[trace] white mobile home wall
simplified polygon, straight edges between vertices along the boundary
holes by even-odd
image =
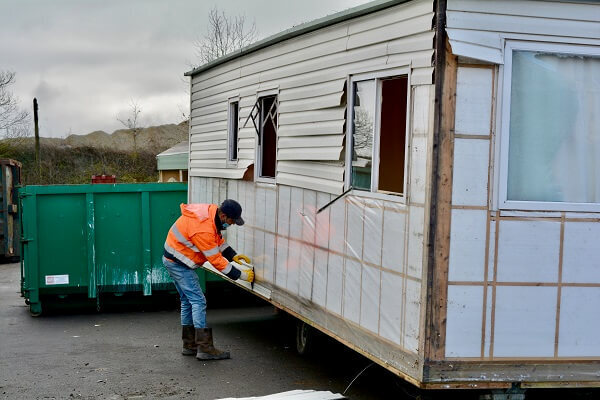
[[[530,386],[549,380],[568,383],[600,381],[597,362],[600,358],[599,320],[595,316],[600,306],[600,258],[598,250],[598,238],[600,234],[600,214],[559,211],[546,212],[502,209],[498,204],[499,147],[502,139],[501,108],[503,103],[502,82],[505,44],[507,40],[562,43],[600,47],[600,4],[564,2],[449,0],[447,6],[447,31],[453,54],[460,56],[457,77],[450,249],[448,280],[447,320],[445,357],[456,365],[457,361],[490,363],[455,372],[455,378],[473,381],[492,379],[527,381]]]
[[[258,284],[271,290],[271,300],[417,384],[422,374],[424,333],[424,240],[426,236],[427,176],[428,155],[433,126],[433,0],[419,0],[405,3],[312,32],[274,45],[192,76],[192,93],[190,175],[190,202],[216,202],[228,197],[238,199],[243,206],[246,225],[229,229],[227,239],[237,251],[251,256],[256,268]],[[350,194],[317,215],[316,211],[344,190],[344,143],[347,124],[346,114],[347,80],[350,75],[399,68],[409,71],[411,110],[407,122],[409,126],[407,159],[408,193],[405,197],[391,196],[376,198],[369,195]],[[227,100],[234,97],[240,101],[240,127],[244,123],[260,92],[274,89],[279,93],[279,117],[276,184],[251,182],[240,180],[255,157],[255,132],[251,122],[240,133],[238,167],[226,168]]]

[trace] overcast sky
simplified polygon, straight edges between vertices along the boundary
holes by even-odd
[[[47,137],[65,137],[70,134],[84,134],[97,130],[112,132],[123,127],[115,118],[128,116],[132,99],[142,108],[140,118],[144,126],[182,122],[182,112],[188,109],[187,78],[182,75],[189,70],[190,63],[195,63],[193,41],[205,33],[208,10],[216,5],[228,15],[244,15],[249,22],[255,21],[260,39],[277,33],[298,24],[312,20],[368,2],[368,0],[222,0],[218,1],[205,0],[0,0],[0,70],[11,70],[17,73],[13,93],[19,97],[22,107],[31,110],[33,97],[38,98],[40,118],[40,135]]]

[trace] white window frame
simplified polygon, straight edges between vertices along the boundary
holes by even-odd
[[[501,106],[497,110],[497,117],[500,122],[498,139],[499,143],[499,173],[497,179],[498,194],[497,203],[498,209],[507,210],[542,211],[568,211],[591,212],[600,212],[600,203],[547,202],[539,201],[524,201],[508,200],[507,196],[508,184],[508,162],[510,123],[510,110],[512,67],[513,50],[536,51],[561,54],[600,55],[600,47],[573,44],[510,40],[506,40],[504,52],[504,65],[500,66],[499,71],[501,94]]]
[[[261,140],[261,145],[259,146],[258,142],[258,138],[256,138],[255,153],[255,161],[254,176],[255,182],[259,182],[272,184],[276,184],[277,166],[277,161],[278,141],[279,137],[278,133],[279,129],[279,109],[277,109],[276,143],[275,168],[275,177],[264,177],[260,176],[260,171],[262,163],[262,157],[261,150],[260,146],[262,146],[262,137]],[[256,104],[261,98],[271,96],[276,96],[276,101],[279,102],[279,88],[274,88],[272,89],[268,89],[257,91],[256,96]],[[259,126],[259,130],[258,134],[262,136],[262,132]]]
[[[398,68],[357,74],[349,76],[347,111],[348,120],[346,142],[347,143],[346,160],[346,171],[345,190],[348,190],[352,184],[352,166],[354,118],[354,83],[367,80],[376,80],[376,100],[373,145],[371,179],[371,190],[353,189],[350,194],[361,196],[394,201],[406,202],[408,189],[409,159],[411,120],[411,76],[409,67]],[[381,80],[385,78],[390,78],[403,75],[407,77],[407,100],[405,142],[405,148],[403,185],[404,193],[393,193],[377,190],[379,179],[379,158],[381,95]]]
[[[240,121],[240,97],[236,96],[228,99],[228,105],[227,114],[228,118],[227,151],[227,156],[226,163],[227,167],[237,167],[239,158],[239,143]],[[233,130],[234,122],[233,105],[237,102],[237,113],[238,117],[237,130],[237,143],[232,143],[233,139]],[[237,148],[237,158],[233,159],[232,155],[234,144]]]

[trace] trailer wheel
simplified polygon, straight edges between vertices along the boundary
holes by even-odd
[[[298,321],[296,327],[296,347],[298,354],[302,355],[306,355],[310,353],[314,343],[314,328],[302,321]]]

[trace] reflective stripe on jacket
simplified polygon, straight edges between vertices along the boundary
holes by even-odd
[[[165,256],[181,263],[193,269],[199,267],[207,261],[218,270],[225,274],[229,273],[232,267],[222,253],[229,247],[218,231],[214,221],[218,208],[216,204],[181,204],[181,216],[175,222],[169,231],[164,246]]]

